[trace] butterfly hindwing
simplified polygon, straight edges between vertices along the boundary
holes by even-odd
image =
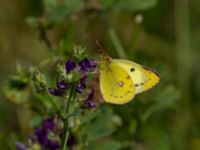
[[[105,102],[116,104],[123,104],[128,102],[133,99],[133,98],[135,94],[135,87],[132,79],[126,70],[126,69],[115,63],[111,62],[109,65],[100,71],[100,89],[101,91]]]
[[[122,67],[128,72],[134,82],[135,90],[135,94],[137,94],[141,93],[150,89],[158,83],[160,78],[158,74],[154,71],[148,68],[135,63],[130,61],[119,59],[112,59],[113,63]]]

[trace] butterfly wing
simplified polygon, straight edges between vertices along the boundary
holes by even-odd
[[[128,102],[133,99],[133,98],[135,94],[135,87],[133,81],[130,77],[127,71],[122,67],[121,66],[111,62],[108,66],[101,69],[100,74],[100,89],[103,96],[105,102],[116,104],[123,104]]]
[[[135,94],[137,94],[141,93],[150,89],[154,86],[159,82],[160,78],[159,74],[152,70],[148,68],[135,63],[130,61],[119,59],[113,59],[112,61],[118,65],[122,67],[127,71],[134,82],[135,88]]]

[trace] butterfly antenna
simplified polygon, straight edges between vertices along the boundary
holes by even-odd
[[[99,48],[99,50],[98,48],[99,53],[103,55],[103,59],[104,58],[109,61],[112,59],[105,53],[105,52],[103,48],[100,43],[96,40],[96,43]]]
[[[98,50],[99,52],[100,53],[104,55],[105,55],[105,52],[103,48],[97,40],[96,39],[96,43],[99,48]]]

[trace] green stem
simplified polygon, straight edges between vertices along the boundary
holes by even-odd
[[[65,109],[67,114],[69,111],[70,105],[72,101],[72,99],[75,99],[73,98],[74,96],[75,89],[73,84],[70,92],[69,98],[67,102],[66,108]]]
[[[134,59],[134,55],[136,50],[136,46],[138,38],[138,36],[141,30],[141,28],[140,24],[136,24],[133,31],[132,30],[132,34],[130,42],[130,47],[129,45],[130,49],[128,53],[130,58],[133,59]]]
[[[64,123],[63,134],[61,144],[61,150],[66,150],[67,143],[69,134],[69,126],[68,117],[64,116],[66,117],[63,117],[63,125]],[[70,108],[71,103],[74,101],[75,95],[75,89],[73,85],[70,92],[69,98],[67,102],[66,110],[66,114],[68,115]]]
[[[60,116],[62,113],[62,111],[55,101],[50,97],[48,93],[46,93],[47,96],[53,105],[56,109]]]
[[[68,118],[64,118],[63,121],[64,125],[62,139],[61,143],[62,141],[61,146],[61,150],[66,150],[67,142],[69,134],[69,127],[68,122]]]
[[[115,28],[110,27],[108,31],[109,36],[116,50],[116,51],[118,54],[120,58],[127,58],[127,56],[123,47],[119,39],[115,30],[113,29]]]

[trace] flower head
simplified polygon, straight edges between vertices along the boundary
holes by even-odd
[[[85,58],[83,59],[78,63],[79,69],[81,72],[93,71],[96,67],[97,66],[97,62],[92,60],[87,60],[89,59]]]
[[[69,59],[65,64],[66,73],[70,73],[72,71],[76,68],[76,64],[73,60]]]

